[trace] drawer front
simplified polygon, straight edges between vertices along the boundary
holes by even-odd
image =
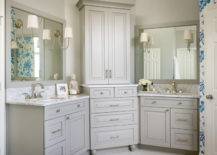
[[[48,121],[45,122],[45,147],[48,147],[55,144],[65,140],[65,125],[66,127],[65,122],[65,117],[60,117],[62,118],[59,118]]]
[[[135,87],[116,87],[115,90],[115,97],[136,97],[137,95],[137,88]]]
[[[89,102],[91,102],[91,113],[96,113],[111,112],[126,111],[133,110],[137,110],[138,108],[138,99],[136,98],[114,98],[112,99],[93,99]]]
[[[197,151],[198,149],[198,133],[194,131],[188,130],[183,130],[173,129],[171,133],[171,147],[177,149],[189,150],[193,151]]]
[[[79,101],[75,102],[70,104],[71,105],[66,106],[66,108],[67,114],[74,113],[74,112],[78,112],[87,108],[88,108],[88,101]]]
[[[116,127],[102,128],[98,128],[92,129],[91,144],[91,149],[101,149],[111,147],[117,147],[130,145],[137,144],[138,139],[137,138],[137,130],[136,126],[133,126],[129,127],[129,126],[124,128]]]
[[[65,115],[67,112],[67,107],[65,106],[56,106],[54,107],[45,107],[45,120],[46,120],[59,117]]]
[[[174,98],[176,99],[170,98],[154,98],[144,97],[140,97],[141,106],[159,107],[171,107],[175,108],[192,109],[197,109],[198,105],[198,100],[196,99],[190,99]]]
[[[110,98],[114,97],[114,88],[113,87],[111,88],[90,88],[90,98]]]
[[[78,112],[85,109],[89,107],[88,104],[89,100],[85,99],[86,100],[82,100],[71,102],[63,103],[60,105],[51,106],[45,107],[45,120],[47,120],[63,116],[67,114],[73,113],[74,112]]]
[[[107,126],[122,125],[137,124],[138,122],[138,117],[136,111],[131,111],[133,112],[123,112],[113,113],[97,114],[92,114],[91,117],[91,126],[94,127],[103,127]]]
[[[198,115],[197,110],[193,110],[177,109],[172,109],[171,112],[171,124],[172,128],[177,129],[184,129],[197,130],[198,126]]]
[[[66,155],[65,145],[65,141],[54,145],[50,147],[45,149],[45,155]]]

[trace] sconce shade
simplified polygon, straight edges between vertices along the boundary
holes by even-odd
[[[43,40],[51,40],[51,31],[48,29],[44,29],[43,32]]]
[[[193,39],[192,33],[191,30],[185,30],[184,33],[184,40],[188,41]]]
[[[73,38],[72,28],[70,27],[66,27],[64,33],[64,38]]]
[[[38,18],[36,15],[28,15],[27,28],[38,28],[39,27]]]
[[[143,32],[142,34],[141,32],[140,41],[141,42],[148,42],[149,41],[149,37],[147,33]]]

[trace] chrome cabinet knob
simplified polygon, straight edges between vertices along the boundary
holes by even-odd
[[[211,100],[213,99],[213,95],[209,94],[210,95],[206,95],[206,99]]]

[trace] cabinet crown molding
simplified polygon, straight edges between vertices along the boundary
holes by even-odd
[[[85,6],[93,6],[106,7],[119,8],[126,9],[130,10],[135,4],[135,0],[79,0],[76,6],[80,9],[81,9]]]

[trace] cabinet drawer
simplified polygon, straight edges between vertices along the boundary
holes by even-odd
[[[91,149],[101,149],[111,147],[118,147],[122,146],[129,145],[137,144],[138,139],[137,136],[138,138],[137,132],[138,134],[137,127],[135,126],[128,126],[126,127],[114,127],[100,128],[96,128],[91,130],[92,135],[91,138]]]
[[[50,147],[45,149],[45,155],[65,155],[66,154],[65,145],[65,141],[54,145]]]
[[[158,98],[140,97],[141,105],[142,106],[159,107],[171,107],[175,108],[192,109],[197,109],[197,105],[198,103],[197,99],[191,99],[175,98]]]
[[[138,99],[136,98],[115,98],[111,99],[92,99],[91,102],[91,113],[96,113],[109,112],[126,111],[133,110],[137,110],[138,106]]]
[[[45,147],[48,147],[57,143],[65,140],[65,117],[61,117],[59,118],[58,118],[51,120],[45,122]]]
[[[88,101],[78,101],[80,102],[76,102],[72,103],[69,105],[65,107],[67,112],[67,114],[74,113],[74,112],[78,112],[87,108],[88,108]]]
[[[91,88],[90,91],[90,98],[110,98],[114,97],[114,88],[113,87],[111,88]]]
[[[171,134],[171,146],[172,148],[188,150],[195,151],[197,151],[198,144],[197,140],[198,142],[198,133],[194,131],[190,130],[184,130],[172,129]]]
[[[137,124],[137,121],[138,119],[136,111],[131,111],[133,112],[123,112],[113,113],[97,114],[92,114],[91,117],[91,123],[92,127],[101,127],[118,125],[122,125]]]
[[[177,109],[172,109],[171,112],[171,124],[172,128],[177,129],[187,129],[196,130],[198,127],[197,123],[198,117],[197,110],[193,110]]]
[[[57,105],[59,106],[45,107],[45,120],[46,120],[59,117],[65,115],[67,112],[68,108],[66,106],[62,105],[63,106]]]
[[[135,87],[116,87],[115,90],[115,97],[136,97],[137,95],[137,88]]]

